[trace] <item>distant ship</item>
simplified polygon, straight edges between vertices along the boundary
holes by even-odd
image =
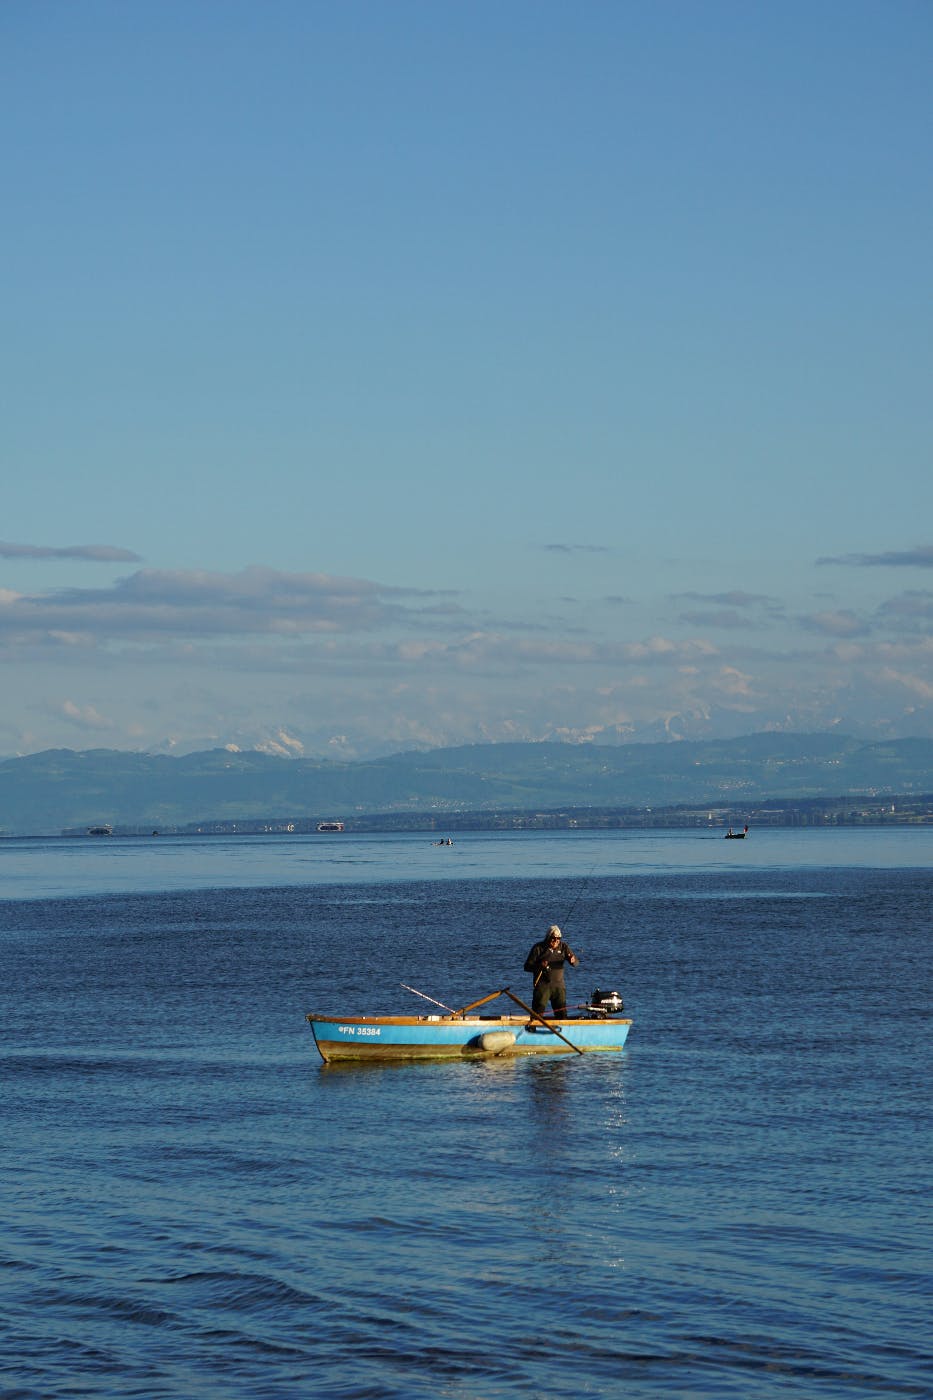
[[[344,823],[341,821],[322,821],[317,826],[317,831],[321,833],[344,832]]]
[[[111,836],[113,833],[113,826],[106,824],[102,824],[87,828],[87,834],[93,836]]]

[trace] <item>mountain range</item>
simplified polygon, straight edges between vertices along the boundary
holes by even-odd
[[[805,734],[765,733],[732,740],[630,744],[622,747],[552,743],[499,743],[403,753],[375,760],[341,762],[216,749],[177,757],[115,750],[54,750],[0,761],[0,832],[6,835],[43,835],[105,823],[115,827],[179,827],[201,822],[350,819],[356,814],[551,811],[563,808],[662,807],[692,803],[730,809],[738,817],[750,804],[776,799],[933,793],[933,740],[918,738],[869,743],[835,733]]]

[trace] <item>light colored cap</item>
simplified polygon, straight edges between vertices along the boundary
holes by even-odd
[[[561,937],[561,930],[556,924],[550,926],[547,931],[547,936],[550,937],[555,936]]]

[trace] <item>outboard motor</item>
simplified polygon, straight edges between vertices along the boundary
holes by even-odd
[[[612,1014],[618,1014],[624,1010],[624,1004],[621,995],[616,991],[605,993],[597,989],[592,992],[590,1002],[586,1009],[591,1013],[598,1016],[606,1016]]]

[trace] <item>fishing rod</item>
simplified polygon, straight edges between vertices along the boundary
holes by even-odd
[[[413,993],[452,1014],[457,1014],[454,1010],[445,1004],[404,983],[398,984]]]
[[[564,922],[568,923],[571,916],[592,876],[598,862],[599,858],[597,857],[579,883],[575,896],[567,912],[564,917]]]
[[[577,906],[584,891],[590,880],[599,860],[598,856],[579,882],[573,899],[564,916],[562,927],[568,924],[573,912]],[[538,984],[547,971],[547,966],[542,966],[539,970],[533,984],[533,990]]]

